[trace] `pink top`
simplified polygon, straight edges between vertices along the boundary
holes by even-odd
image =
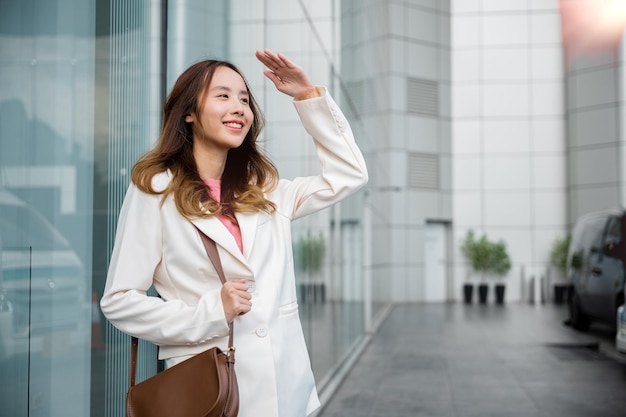
[[[226,217],[222,215],[217,215],[218,218],[230,232],[234,238],[241,252],[243,253],[243,249],[241,232],[238,224],[232,221]],[[209,192],[210,196],[218,202],[220,202],[221,192],[221,180],[214,179],[208,178],[203,178],[203,182],[209,187]]]

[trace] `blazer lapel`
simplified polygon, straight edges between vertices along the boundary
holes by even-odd
[[[236,213],[235,216],[239,225],[242,237],[243,253],[244,251],[245,259],[249,257],[255,240],[257,228],[258,227],[259,215],[258,213],[248,213],[244,214],[240,213]]]
[[[217,217],[210,218],[195,219],[191,222],[200,229],[204,233],[215,241],[219,248],[224,250],[248,269],[249,269],[248,263],[238,246],[233,236]]]
[[[247,260],[253,245],[255,239],[259,215],[255,213],[251,214],[244,214],[236,213],[237,221],[239,225],[242,237],[243,253],[240,250],[234,238],[230,232],[217,217],[198,219],[192,220],[192,223],[208,236],[214,240],[217,245],[238,261],[250,274],[252,271]]]

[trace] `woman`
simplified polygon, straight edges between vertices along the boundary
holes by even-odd
[[[321,175],[279,181],[276,169],[257,147],[256,140],[263,126],[263,117],[240,71],[229,62],[205,61],[193,65],[180,76],[165,104],[161,137],[154,148],[136,163],[120,215],[116,238],[101,306],[103,313],[119,330],[159,345],[159,358],[169,367],[214,346],[227,347],[228,323],[234,322],[234,344],[237,350],[236,368],[240,397],[240,416],[293,417],[308,415],[320,405],[298,314],[291,242],[290,221],[333,205],[367,183],[366,167],[346,119],[323,87],[314,86],[304,71],[282,55],[266,50],[256,52],[256,56],[267,68],[264,72],[280,92],[290,96],[305,128],[314,139],[320,162]],[[216,241],[227,281],[223,286],[208,257],[196,227]],[[161,297],[146,296],[146,292],[152,284]]]

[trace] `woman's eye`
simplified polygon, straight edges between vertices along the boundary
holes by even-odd
[[[242,98],[241,101],[242,103],[247,104],[249,103],[249,100],[246,98]]]
[[[217,96],[220,98],[228,98],[228,95],[226,94],[221,94]]]

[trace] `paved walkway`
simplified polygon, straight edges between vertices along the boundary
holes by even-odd
[[[580,333],[563,324],[567,314],[565,306],[546,305],[540,306],[512,303],[504,306],[449,304],[401,304],[394,307],[339,388],[320,412],[318,417],[581,417],[626,417],[626,360],[614,350],[611,328],[593,325],[589,333]]]

